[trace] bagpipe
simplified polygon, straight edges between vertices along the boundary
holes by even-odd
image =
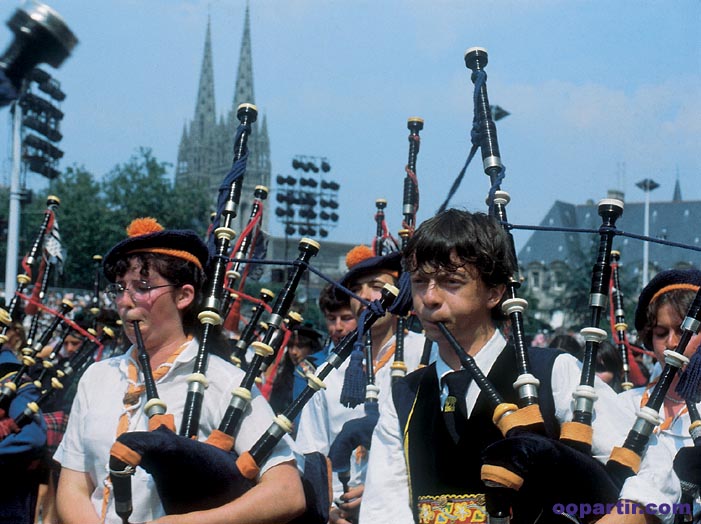
[[[8,307],[7,313],[12,320],[16,321],[20,319],[21,300],[24,292],[27,287],[33,281],[33,267],[39,259],[43,259],[42,253],[44,248],[45,238],[52,228],[55,221],[55,212],[60,205],[60,201],[58,197],[49,194],[47,201],[47,208],[44,212],[43,218],[36,236],[29,251],[23,258],[21,265],[23,272],[17,275],[17,287]],[[8,341],[7,334],[10,325],[4,325],[0,334],[0,343],[4,344]]]
[[[8,340],[8,330],[13,321],[18,323],[22,316],[22,303],[24,302],[24,314],[33,315],[25,344],[19,351],[19,363],[16,370],[6,376],[0,389],[0,424],[16,433],[24,426],[37,419],[43,406],[80,374],[92,361],[95,349],[102,348],[102,343],[92,334],[85,331],[69,317],[74,303],[64,298],[56,310],[43,304],[52,267],[59,266],[63,256],[55,213],[60,204],[59,199],[52,195],[47,198],[47,206],[37,234],[28,252],[23,258],[21,266],[23,271],[17,278],[18,286],[9,306],[9,312],[3,311],[3,326],[0,340],[4,345]],[[59,359],[59,352],[67,336],[76,331],[86,340],[78,352],[69,358]],[[36,396],[24,405],[16,405],[19,388],[30,382],[36,387]],[[45,349],[57,335],[59,341],[53,345],[49,356],[43,356]],[[51,317],[48,325],[42,328],[41,316],[45,313]],[[34,279],[33,289],[29,296],[24,292]],[[15,413],[14,418],[7,416],[11,405]],[[35,266],[39,267],[37,277],[33,278]],[[107,328],[105,338],[112,332]]]
[[[250,270],[249,264],[243,270],[241,260],[247,259],[262,238],[261,224],[263,213],[263,201],[268,197],[268,188],[259,184],[254,191],[254,198],[248,222],[238,240],[234,249],[234,255],[227,265],[226,276],[225,292],[221,309],[224,320],[224,327],[235,332],[238,325],[240,305],[237,301],[245,283],[246,277]]]
[[[492,407],[493,421],[504,438],[489,445],[482,452],[481,478],[486,488],[486,506],[491,522],[509,523],[513,514],[534,518],[541,512],[545,521],[571,518],[552,514],[553,503],[564,500],[587,503],[615,502],[619,489],[603,465],[591,457],[591,422],[593,402],[596,396],[593,385],[598,344],[607,334],[598,326],[608,298],[609,260],[615,222],[623,210],[622,202],[612,199],[604,199],[598,204],[603,223],[600,232],[599,250],[593,272],[590,296],[591,324],[581,332],[588,342],[580,383],[576,390],[574,419],[560,428],[552,428],[553,421],[544,419],[539,403],[540,382],[531,371],[531,352],[526,345],[523,324],[527,302],[516,295],[521,282],[517,270],[507,283],[501,309],[510,322],[510,336],[515,354],[517,378],[513,385],[518,403],[507,403],[443,324],[439,327]],[[482,48],[469,48],[465,54],[465,64],[470,69],[474,90],[473,147],[464,166],[441,209],[445,209],[460,182],[472,157],[480,150],[485,174],[490,178],[491,187],[487,201],[491,215],[501,223],[509,239],[510,253],[517,269],[516,253],[506,210],[510,197],[501,187],[505,172],[499,149],[496,126],[491,114],[486,83],[487,52]],[[552,480],[560,476],[574,481],[554,486]]]
[[[69,313],[73,308],[72,302],[67,299],[63,299],[60,307],[59,314],[55,315],[50,325],[36,341],[30,346],[25,346],[21,351],[21,366],[18,371],[14,374],[12,379],[5,383],[0,391],[0,409],[6,411],[15,395],[23,376],[37,363],[37,356],[46,345],[50,342],[54,332],[58,326],[64,319],[65,315]]]
[[[34,315],[25,347],[21,349],[21,366],[13,379],[4,385],[0,392],[0,415],[6,411],[16,392],[16,388],[23,376],[36,362],[36,356],[48,342],[62,318],[73,306],[69,300],[62,303],[62,314],[56,314],[49,329],[38,341],[34,340],[39,328],[39,299],[43,298],[49,280],[42,277],[47,274],[43,270],[34,285],[34,290],[31,297],[27,297],[24,293],[28,285],[32,283],[33,277],[33,268],[39,261],[39,266],[43,267],[45,256],[46,240],[55,224],[55,212],[60,204],[60,200],[51,194],[47,199],[47,206],[40,227],[28,253],[24,256],[21,264],[23,272],[17,276],[17,288],[10,302],[7,314],[8,322],[3,326],[0,335],[0,343],[5,344],[8,340],[8,331],[12,322],[21,320],[21,305],[23,299],[27,300],[28,306],[24,309]]]
[[[646,405],[639,412],[635,423],[622,447],[615,447],[605,466],[591,457],[593,407],[597,396],[594,385],[597,352],[600,344],[608,335],[599,326],[606,310],[611,282],[618,289],[620,285],[611,273],[617,259],[612,254],[612,240],[617,233],[616,222],[623,212],[623,202],[609,198],[601,200],[597,209],[603,223],[598,231],[600,237],[597,258],[593,268],[589,299],[590,324],[581,331],[586,343],[580,382],[574,393],[575,402],[573,420],[562,425],[558,439],[543,435],[537,418],[514,416],[536,404],[538,383],[530,378],[519,348],[519,322],[512,312],[522,313],[526,304],[513,302],[515,286],[507,286],[503,310],[510,317],[520,376],[514,386],[519,392],[518,405],[504,406],[482,385],[494,408],[494,422],[504,426],[501,433],[506,437],[489,445],[482,453],[482,479],[487,489],[486,497],[488,512],[499,522],[509,522],[514,505],[518,506],[519,497],[527,500],[525,515],[538,507],[544,514],[551,514],[555,503],[563,500],[590,504],[599,503],[603,506],[615,502],[626,479],[637,473],[651,434],[659,422],[658,413],[676,372],[689,361],[683,354],[686,346],[701,324],[699,313],[701,298],[697,295],[681,327],[682,337],[676,349],[665,353],[665,368]],[[478,130],[473,129],[473,143],[477,143],[471,152],[467,164],[477,148],[481,149],[485,172],[489,175],[492,183],[489,200],[490,211],[508,231],[510,226],[503,209],[510,199],[498,187],[504,174],[499,153],[496,132],[490,113],[483,68],[486,64],[486,51],[474,47],[466,52],[466,65],[473,71],[472,79],[475,84],[475,119]],[[698,493],[697,487],[701,482],[701,467],[696,468],[696,445],[680,454],[677,464],[688,497]],[[689,401],[699,400],[699,367],[689,366],[678,386],[677,392]],[[625,329],[621,299],[614,296],[616,321],[614,327],[618,332]],[[700,421],[691,428],[694,438],[699,436]],[[558,478],[569,478],[569,482],[558,485],[551,481]],[[572,521],[576,516],[563,513],[562,518]],[[454,185],[444,207],[456,189]],[[464,168],[456,182],[464,175]]]
[[[19,429],[33,420],[38,414],[43,405],[51,399],[54,395],[63,390],[79,377],[80,371],[95,355],[108,339],[114,338],[114,334],[110,327],[104,327],[102,336],[98,339],[93,329],[88,330],[87,337],[76,352],[72,355],[56,363],[44,359],[44,368],[41,374],[34,383],[40,390],[41,394],[37,400],[29,403],[20,415],[13,420]],[[68,329],[65,333],[71,333]]]
[[[419,207],[419,187],[416,172],[416,166],[420,145],[420,139],[419,132],[423,129],[424,120],[418,117],[410,117],[407,122],[407,126],[410,132],[408,136],[409,145],[408,160],[405,170],[406,174],[403,184],[403,196],[402,211],[403,217],[402,228],[399,232],[401,242],[400,251],[404,250],[415,228],[416,222],[416,217]],[[395,355],[391,370],[393,381],[406,376],[407,368],[404,359],[404,333],[407,326],[407,316],[398,316],[396,327],[396,342]]]
[[[267,327],[264,325],[259,325],[264,311],[272,311],[268,303],[276,296],[273,292],[263,287],[260,291],[259,302],[253,308],[248,322],[244,327],[239,337],[233,344],[233,352],[230,358],[233,363],[237,366],[245,369],[247,365],[245,358],[246,351],[258,334],[260,329]]]
[[[686,403],[687,409],[691,422],[689,430],[694,446],[686,446],[681,448],[677,453],[673,461],[673,468],[680,481],[682,493],[680,501],[682,505],[686,504],[691,509],[695,500],[699,495],[701,487],[701,455],[699,451],[701,444],[701,416],[695,402],[692,400]],[[693,521],[693,515],[680,515],[676,517],[675,524],[681,524]]]
[[[628,326],[626,322],[623,298],[620,279],[620,251],[616,250],[611,250],[611,265],[610,300],[609,306],[611,323],[611,330],[615,344],[621,356],[622,366],[622,380],[621,387],[623,391],[628,390],[636,386],[640,386],[644,385],[646,381],[633,357],[631,346],[628,340],[627,331]]]
[[[213,233],[209,239],[211,261],[208,270],[208,286],[203,310],[199,313],[198,318],[203,327],[193,372],[188,379],[189,386],[180,431],[181,435],[188,438],[197,438],[201,408],[206,384],[205,373],[214,335],[214,328],[224,322],[220,311],[222,290],[224,283],[229,246],[236,233],[232,228],[239,207],[248,152],[247,142],[251,132],[251,127],[257,118],[257,108],[251,104],[241,104],[237,109],[239,124],[234,142],[234,155],[232,168],[220,185],[217,206],[217,214],[212,225]]]
[[[387,206],[387,201],[381,198],[375,200],[376,212],[374,218],[376,225],[376,234],[373,243],[372,249],[375,256],[382,256],[398,250],[399,247],[396,241],[389,232],[384,211]]]

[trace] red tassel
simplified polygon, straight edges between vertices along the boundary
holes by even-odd
[[[25,306],[25,313],[28,315],[34,315],[38,312],[38,307],[37,303],[40,302],[41,285],[44,275],[46,268],[46,263],[44,258],[42,257],[40,265],[39,272],[32,291],[31,299]]]

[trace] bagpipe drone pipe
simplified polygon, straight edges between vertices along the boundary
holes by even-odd
[[[93,323],[92,327],[95,328],[97,324],[97,319],[100,312],[100,298],[102,267],[102,263],[103,259],[102,255],[93,255],[92,259],[94,264],[93,294],[90,300],[90,307],[89,311],[93,317]]]
[[[47,208],[44,212],[43,218],[36,236],[28,253],[23,257],[21,265],[23,272],[17,276],[17,287],[8,307],[7,312],[12,321],[19,321],[23,294],[28,285],[32,283],[33,279],[33,267],[39,259],[43,259],[43,252],[46,238],[53,227],[55,220],[55,212],[60,205],[60,201],[58,197],[51,195],[47,198]],[[0,344],[5,344],[8,340],[7,334],[9,329],[10,324],[2,326],[2,332],[0,332]],[[40,286],[35,285],[38,297]],[[36,306],[33,311],[30,309],[30,313],[36,312]]]
[[[254,198],[248,222],[236,243],[233,256],[227,265],[225,291],[221,307],[224,320],[224,327],[232,331],[237,331],[240,305],[238,301],[239,297],[238,293],[242,291],[251,266],[247,265],[243,269],[241,259],[247,259],[256,246],[264,241],[263,234],[261,228],[263,213],[263,203],[268,195],[268,188],[259,184],[254,191]]]
[[[403,182],[402,227],[399,232],[400,240],[400,251],[404,250],[415,228],[416,222],[416,217],[419,207],[419,187],[416,172],[416,166],[420,145],[420,138],[419,134],[424,125],[424,119],[417,117],[410,117],[406,123],[409,130],[408,140],[409,144],[408,161],[405,169],[406,175]],[[391,369],[391,375],[394,381],[407,375],[407,368],[404,357],[404,333],[407,326],[407,317],[399,314],[396,325],[396,342],[395,355]]]
[[[217,206],[217,212],[212,225],[213,231],[209,238],[210,260],[208,271],[208,282],[204,307],[198,316],[203,328],[195,363],[194,371],[188,379],[188,390],[185,409],[179,434],[188,438],[196,438],[198,431],[199,421],[206,383],[205,374],[215,326],[222,324],[223,320],[220,310],[230,243],[236,234],[232,227],[238,212],[248,156],[248,139],[252,129],[252,125],[257,119],[257,108],[251,104],[241,104],[237,109],[237,117],[240,122],[234,140],[233,166],[220,185]]]
[[[396,241],[389,232],[384,211],[387,206],[387,201],[381,198],[375,200],[376,212],[374,218],[376,225],[376,235],[373,241],[372,249],[375,256],[382,256],[398,250],[399,247]]]
[[[611,322],[611,330],[615,344],[621,356],[622,368],[622,377],[621,389],[625,391],[635,387],[644,385],[647,381],[633,357],[631,346],[628,340],[627,331],[628,326],[626,322],[623,295],[620,276],[620,250],[611,250],[611,270],[610,293],[609,315]]]
[[[475,377],[479,370],[471,359],[466,356],[445,326],[442,330],[483,392],[489,398],[494,411],[494,421],[505,438],[489,445],[483,452],[482,480],[487,488],[486,495],[487,509],[493,522],[509,522],[513,504],[530,497],[529,506],[520,505],[520,511],[532,515],[535,508],[543,509],[545,517],[555,521],[564,518],[551,513],[552,503],[561,500],[576,500],[589,503],[615,501],[619,490],[601,463],[591,457],[591,407],[595,397],[593,383],[598,344],[607,334],[597,326],[608,299],[609,261],[615,223],[624,206],[619,200],[605,199],[598,205],[603,224],[599,231],[601,239],[593,276],[590,296],[591,326],[582,331],[588,345],[580,385],[576,390],[575,427],[568,422],[560,429],[559,436],[548,430],[540,410],[538,393],[540,382],[530,371],[531,350],[526,345],[523,324],[527,302],[516,295],[521,282],[518,273],[513,274],[506,287],[502,310],[509,320],[518,376],[512,387],[517,391],[517,404],[505,405],[496,389],[490,390],[482,380]],[[472,71],[471,79],[474,84],[474,111],[472,135],[473,146],[467,161],[440,210],[444,210],[459,184],[471,159],[480,149],[485,174],[489,176],[491,185],[488,200],[490,214],[500,222],[508,236],[515,268],[517,268],[516,253],[506,210],[511,197],[500,189],[505,173],[500,154],[495,123],[491,114],[487,91],[485,67],[488,60],[486,49],[475,47],[465,51],[465,65]],[[566,486],[551,486],[559,474],[578,480]]]
[[[239,337],[233,344],[233,351],[230,360],[238,367],[246,369],[247,365],[245,358],[246,351],[254,340],[257,334],[260,329],[265,329],[265,324],[261,325],[261,320],[262,316],[265,311],[271,312],[272,311],[269,305],[270,301],[275,297],[275,293],[263,287],[260,291],[259,301],[253,308],[248,322],[243,328]]]
[[[673,468],[680,481],[682,495],[680,500],[681,504],[688,504],[689,508],[693,507],[694,500],[698,498],[701,486],[701,415],[694,400],[691,400],[686,403],[691,422],[689,430],[694,445],[682,447],[677,453],[673,461]],[[692,522],[692,515],[684,515],[680,514],[676,516],[675,524],[682,524],[686,522]]]

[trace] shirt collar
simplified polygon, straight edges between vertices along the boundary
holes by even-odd
[[[180,354],[173,363],[173,368],[175,368],[187,364],[196,358],[199,347],[199,343],[195,337],[189,341],[187,346]],[[131,345],[125,354],[120,357],[119,366],[120,371],[127,377],[129,361],[135,346]]]
[[[506,340],[498,329],[473,358],[482,372],[487,375],[506,344]],[[442,358],[439,351],[437,352],[436,365],[436,371],[440,384],[444,376],[454,371]]]

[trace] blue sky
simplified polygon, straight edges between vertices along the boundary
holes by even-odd
[[[472,85],[462,57],[466,48],[481,45],[489,50],[488,87],[491,103],[504,107],[512,114],[497,123],[502,156],[507,172],[502,187],[513,196],[508,211],[511,222],[538,224],[555,199],[576,203],[603,198],[609,188],[624,189],[628,201],[642,201],[644,196],[634,183],[649,176],[662,185],[651,195],[653,200],[670,200],[678,172],[684,199],[700,200],[701,90],[701,4],[696,0],[655,1],[457,0],[250,0],[256,104],[268,120],[274,175],[291,173],[290,159],[299,154],[327,157],[341,186],[341,221],[330,239],[368,243],[374,233],[374,199],[388,199],[387,219],[393,233],[400,228],[402,180],[408,151],[406,121],[410,115],[426,119],[417,167],[421,194],[420,221],[434,214],[468,153],[472,108]],[[219,115],[231,109],[246,0],[47,0],[65,19],[81,41],[73,55],[56,74],[66,92],[62,166],[80,163],[99,177],[143,146],[151,147],[158,159],[174,163],[183,126],[193,116],[207,17],[211,13],[217,106]],[[489,181],[475,160],[452,204],[482,211]],[[5,178],[9,168],[9,111],[0,116],[0,167]],[[5,0],[0,3],[0,19],[6,20],[18,4]],[[10,32],[3,24],[0,42],[9,42]],[[517,245],[522,245],[528,235],[517,232]],[[32,186],[44,181],[32,174]]]

